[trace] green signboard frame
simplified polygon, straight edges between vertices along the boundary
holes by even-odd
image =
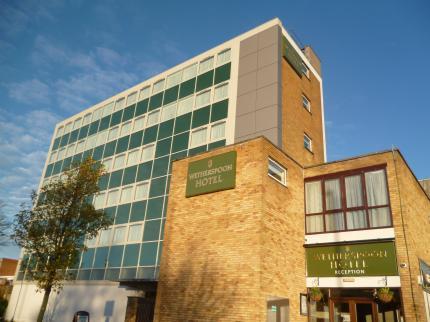
[[[372,276],[398,276],[397,262],[394,242],[380,242],[378,243],[367,243],[343,245],[320,246],[306,248],[307,277],[349,277]]]
[[[213,192],[235,188],[236,180],[236,160],[237,154],[235,150],[222,154],[192,162],[189,163],[188,169],[186,189],[186,197],[190,197]]]

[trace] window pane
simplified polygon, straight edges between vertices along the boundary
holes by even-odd
[[[154,93],[162,91],[164,88],[164,79],[160,80],[155,83],[154,82],[153,89],[152,93]]]
[[[124,108],[125,104],[125,100],[124,98],[120,98],[122,99],[117,100],[115,104],[115,111],[119,110],[123,108]]]
[[[83,119],[79,118],[78,119],[74,121],[73,126],[73,130],[75,130],[81,126],[81,122],[82,120]]]
[[[111,206],[118,203],[119,195],[119,190],[113,190],[108,192],[107,202],[107,206]]]
[[[100,209],[103,208],[105,201],[105,193],[101,193],[97,195],[96,194],[94,202],[94,206],[96,209]]]
[[[142,100],[148,97],[149,97],[150,92],[150,88],[149,86],[144,88],[140,91],[139,98],[139,100]]]
[[[141,116],[143,117],[136,118],[134,123],[133,130],[134,131],[138,131],[143,129],[145,124],[145,116]]]
[[[108,104],[103,107],[102,116],[103,117],[110,115],[113,111],[113,109],[114,103],[112,102]]]
[[[316,215],[314,216],[306,216],[306,232],[308,233],[312,233],[323,232],[324,228],[323,217],[322,215]]]
[[[200,61],[199,72],[200,74],[205,72],[211,69],[212,69],[214,60],[214,58],[212,57],[206,59],[201,62]]]
[[[137,92],[135,92],[131,94],[127,97],[127,104],[126,104],[127,106],[131,104],[136,102],[137,94]]]
[[[217,140],[225,137],[225,122],[224,122],[212,126],[211,133],[211,140]]]
[[[180,83],[182,76],[182,71],[179,71],[175,73],[169,76],[168,76],[166,84],[166,88],[169,88],[176,85]]]
[[[109,130],[108,141],[110,141],[117,138],[119,133],[119,127],[114,127]]]
[[[86,125],[90,123],[91,118],[91,114],[88,114],[84,116],[83,123],[82,125]]]
[[[69,157],[73,155],[74,153],[75,148],[75,144],[71,144],[73,145],[69,145],[67,148],[66,157]]]
[[[136,200],[140,199],[144,199],[147,198],[149,190],[149,185],[148,183],[144,183],[136,186],[135,197]]]
[[[57,138],[63,135],[64,127],[59,127],[61,128],[58,128],[57,132],[56,137]]]
[[[326,210],[340,209],[341,207],[341,198],[340,183],[339,179],[335,179],[331,180],[326,180],[325,183],[325,192]]]
[[[142,150],[141,161],[146,161],[152,159],[154,155],[154,146],[152,143],[151,145],[145,146]]]
[[[112,230],[110,227],[109,229],[103,230],[100,233],[99,241],[99,245],[106,245],[110,243]]]
[[[304,138],[304,147],[309,150],[312,151],[312,141],[305,133]]]
[[[71,131],[72,127],[72,123],[70,123],[72,122],[68,123],[65,127],[64,133],[66,134],[67,133]]]
[[[126,228],[128,227],[124,226],[121,226],[123,227],[117,227],[115,230],[113,243],[115,243],[115,244],[124,242],[125,238]]]
[[[363,199],[362,190],[361,177],[360,175],[356,175],[354,176],[346,177],[345,179],[346,197],[347,207],[349,208],[354,207],[358,207],[363,205]]]
[[[216,87],[214,93],[214,101],[217,101],[225,98],[228,97],[228,84],[224,84],[224,85]]]
[[[139,225],[134,225],[130,226],[129,230],[128,239],[129,242],[134,241],[139,241],[141,240],[141,236],[142,226],[141,224],[137,224]]]
[[[335,213],[333,214],[328,214],[325,216],[326,224],[326,231],[336,231],[343,230],[345,229],[343,213]]]
[[[121,131],[120,136],[124,136],[129,134],[131,129],[131,126],[132,122],[130,121],[125,123],[124,123],[121,128]]]
[[[65,154],[66,150],[67,149],[64,148],[60,149],[58,153],[58,157],[57,160],[59,160],[63,159]]]
[[[153,112],[149,114],[148,115],[148,123],[147,125],[148,127],[159,122],[160,110],[158,110]]]
[[[193,96],[188,97],[178,102],[178,115],[186,114],[187,113],[191,111],[192,111],[193,103]]]
[[[48,162],[52,163],[52,162],[56,161],[57,154],[56,150],[55,152],[52,152],[50,157],[50,161]]]
[[[367,228],[367,224],[366,213],[364,210],[360,210],[356,211],[348,212],[346,213],[347,219],[347,229],[360,229]]]
[[[101,118],[102,116],[102,108],[97,109],[96,111],[94,111],[92,119],[93,122]]]
[[[366,186],[368,206],[372,206],[387,205],[388,203],[387,189],[386,185],[385,172],[384,170],[377,170],[379,171],[366,172],[365,175]]]
[[[108,134],[108,132],[106,129],[105,131],[99,132],[97,135],[96,146],[98,146],[104,144],[105,144]]]
[[[132,196],[133,188],[134,187],[131,186],[123,188],[121,194],[121,198],[120,203],[126,203],[131,202]]]
[[[125,154],[120,155],[116,156],[113,168],[114,170],[120,168],[124,166],[125,162]]]
[[[286,174],[286,170],[273,160],[269,159],[268,170],[268,174],[283,184],[285,184]]]
[[[161,120],[164,121],[174,118],[176,115],[176,107],[177,109],[176,102],[171,104],[170,104],[163,107],[162,109],[162,113]]]
[[[371,209],[369,210],[369,214],[370,226],[373,227],[380,227],[391,226],[391,222],[390,211],[388,207],[383,207],[381,208]]]
[[[197,73],[197,63],[188,67],[183,70],[183,81],[184,81],[191,78],[195,77]]]
[[[323,212],[322,205],[322,198],[321,183],[320,181],[316,181],[314,182],[309,182],[305,184],[306,196],[306,214],[319,213]]]
[[[191,136],[191,146],[195,147],[206,143],[207,132],[207,128],[203,128],[199,130],[193,132]]]
[[[220,65],[225,63],[231,60],[230,59],[231,50],[229,49],[218,54],[217,61],[217,65]]]
[[[104,168],[105,166],[105,171],[107,172],[111,171],[111,170],[113,159],[111,158],[107,159],[106,158],[103,162]]]
[[[132,151],[129,152],[127,162],[127,166],[135,164],[139,162],[139,149]]]
[[[211,92],[210,90],[199,94],[196,97],[195,108],[197,108],[209,105],[210,103],[210,96]]]
[[[85,141],[83,140],[79,142],[78,141],[76,149],[76,153],[79,153],[84,151],[85,143]]]

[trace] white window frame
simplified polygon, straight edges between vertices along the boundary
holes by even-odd
[[[311,103],[309,99],[308,99],[306,95],[302,94],[302,106],[309,112],[311,112]]]
[[[302,69],[302,74],[303,74],[308,78],[310,78],[310,71],[308,66],[307,65],[303,60],[301,65]]]
[[[273,159],[274,158],[269,157],[268,160],[268,176],[272,178],[282,184],[282,185],[287,186],[287,169],[278,162]],[[282,178],[280,179],[274,175],[271,174],[271,166],[275,168],[279,168],[280,172],[280,174],[277,174]]]
[[[189,148],[193,148],[198,147],[203,145],[208,144],[208,136],[210,132],[207,125],[200,127],[195,129],[191,131],[189,142]],[[200,144],[196,145],[193,142],[192,138],[194,133],[202,130],[206,130],[206,138],[204,142]]]
[[[211,123],[210,130],[210,142],[216,142],[222,140],[226,138],[226,122],[225,120],[223,121],[219,121],[212,124]],[[212,136],[212,131],[213,127],[220,125],[223,124],[224,124],[224,136],[219,138],[213,139]]]
[[[140,162],[145,162],[151,160],[155,159],[154,158],[155,152],[155,144],[153,143],[149,143],[151,144],[148,144],[142,147],[142,149],[140,157]],[[146,159],[143,159],[143,153],[148,147],[152,147],[153,151],[152,149],[152,156]]]
[[[304,148],[311,152],[313,151],[313,147],[312,140],[305,132],[304,135]],[[309,143],[309,148],[306,144],[306,139]]]

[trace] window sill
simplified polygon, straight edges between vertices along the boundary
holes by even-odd
[[[310,234],[305,234],[305,245],[315,244],[332,243],[336,243],[354,241],[376,240],[381,239],[395,239],[394,231],[394,227],[386,227],[384,228],[376,228],[361,230],[356,230],[337,232],[318,233]]]

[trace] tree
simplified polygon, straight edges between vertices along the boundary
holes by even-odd
[[[103,172],[103,166],[89,158],[78,165],[64,173],[59,180],[50,182],[40,189],[40,193],[32,192],[32,207],[23,206],[15,218],[12,237],[19,246],[23,248],[30,258],[25,272],[36,282],[38,289],[45,292],[37,321],[42,322],[51,291],[60,291],[64,282],[69,278],[66,273],[67,267],[73,267],[79,259],[80,252],[86,249],[84,242],[85,237],[90,239],[95,237],[100,229],[104,229],[112,224],[111,220],[103,211],[95,209],[89,200],[99,191],[98,181]]]
[[[0,246],[4,246],[8,244],[9,242],[9,233],[10,224],[5,215],[3,211],[5,205],[4,202],[0,201]]]

